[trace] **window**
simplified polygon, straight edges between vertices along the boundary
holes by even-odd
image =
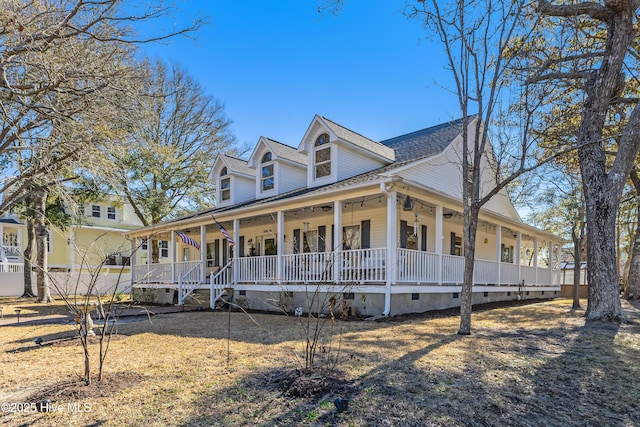
[[[222,201],[230,200],[230,178],[226,177],[228,173],[227,167],[223,167],[220,174],[220,196]]]
[[[141,239],[141,244],[140,249],[143,251],[147,251],[148,249],[148,240],[146,239]]]
[[[160,240],[158,243],[160,250],[160,256],[163,258],[168,258],[169,256],[169,242],[164,240]]]
[[[310,252],[318,252],[318,234],[317,230],[310,231],[304,232],[303,239],[303,252],[307,253]]]
[[[189,249],[188,247],[184,247],[183,250],[183,261],[189,261]]]
[[[513,263],[514,261],[514,250],[513,246],[507,246],[503,243],[501,246],[501,262],[508,263]]]
[[[100,218],[101,216],[101,206],[99,205],[92,205],[91,208],[91,216],[95,218]]]
[[[317,137],[315,144],[314,156],[315,164],[315,179],[320,178],[328,176],[331,174],[331,150],[330,146],[324,146],[329,143],[329,135],[325,133]]]
[[[274,166],[272,162],[272,153],[268,152],[263,155],[262,161],[262,169],[261,173],[262,191],[266,191],[274,189]]]
[[[360,249],[361,244],[360,227],[358,224],[353,226],[347,226],[343,227],[343,249],[345,250],[356,249]]]
[[[114,206],[108,206],[107,209],[107,218],[111,220],[116,220],[116,207]]]
[[[456,234],[452,232],[451,233],[450,250],[450,254],[452,255],[459,256],[463,256],[462,236],[456,236]]]

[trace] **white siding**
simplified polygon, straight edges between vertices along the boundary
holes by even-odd
[[[282,162],[278,162],[276,182],[276,186],[279,194],[303,187],[305,186],[306,180],[306,169],[302,166],[296,166]]]
[[[231,183],[231,199],[234,204],[250,200],[255,199],[255,182],[253,179],[239,176],[232,176]]]
[[[462,198],[462,180],[461,161],[458,154],[460,143],[458,142],[450,145],[441,155],[415,166],[400,172],[399,175],[413,181],[418,182],[436,191],[458,199]],[[484,207],[484,209],[510,218],[517,221],[521,221],[506,192],[502,191],[491,199]],[[492,171],[487,167],[483,167],[481,180],[485,188],[490,189],[493,180],[492,175]]]
[[[337,144],[336,158],[332,160],[332,166],[337,167],[337,181],[341,180],[382,167],[387,163],[373,159],[361,152],[355,151],[343,145],[345,144]]]

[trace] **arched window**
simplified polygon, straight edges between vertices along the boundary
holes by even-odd
[[[262,189],[263,193],[265,191],[272,190],[274,187],[274,165],[272,161],[272,156],[271,152],[268,152],[263,155],[262,160],[261,177]]]
[[[331,174],[331,147],[326,145],[329,143],[329,136],[327,133],[323,133],[316,139],[314,153],[315,165],[315,179],[320,178],[328,176]]]
[[[227,167],[223,167],[220,173],[220,196],[222,201],[230,200],[230,177],[228,177],[228,172]]]

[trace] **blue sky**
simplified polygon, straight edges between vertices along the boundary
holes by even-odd
[[[197,40],[177,37],[166,44],[145,45],[141,48],[145,54],[181,64],[207,91],[224,103],[227,116],[234,121],[233,128],[240,144],[251,148],[262,135],[296,147],[315,113],[321,114],[372,139],[381,140],[450,120],[459,116],[456,98],[445,88],[451,88],[450,74],[444,67],[444,56],[440,46],[417,21],[408,21],[403,12],[405,0],[381,1],[348,0],[340,14],[319,13],[317,0],[276,1],[192,0],[180,4],[181,12],[172,19],[154,23],[152,27],[143,31],[161,31],[165,28],[185,26],[194,17],[206,15],[211,23],[198,31]]]

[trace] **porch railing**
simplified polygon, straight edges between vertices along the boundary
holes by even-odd
[[[521,275],[520,282],[525,281],[525,283],[537,284],[536,277],[536,267],[528,266],[521,266]]]
[[[175,264],[174,272],[176,279],[182,278],[183,282],[195,283],[199,283],[202,281],[201,274],[201,261],[187,261],[183,262],[179,262]]]
[[[464,263],[464,257],[457,256],[451,255],[442,255],[442,283],[460,283],[463,281]]]
[[[329,282],[333,282],[333,269],[334,253],[320,252],[318,253],[308,253],[285,255],[283,256],[284,268],[284,281],[298,283]]]
[[[236,270],[237,268],[237,278],[238,282],[247,283],[257,283],[272,282],[276,280],[277,256],[275,255],[268,256],[246,257],[237,258],[232,261]]]
[[[16,257],[21,258],[22,254],[21,256],[20,246],[8,245],[0,245],[1,248],[4,252],[7,257]]]
[[[474,283],[479,284],[497,284],[499,279],[498,276],[499,264],[494,261],[482,260],[476,259],[474,267]],[[464,262],[463,267],[464,269]]]
[[[201,264],[198,262],[185,263],[180,263],[179,269],[180,273],[178,275],[178,304],[183,305],[187,297],[192,294],[201,282]],[[192,267],[188,270],[184,271],[188,266]],[[175,271],[179,271],[177,267]]]
[[[334,283],[382,284],[386,282],[388,272],[392,270],[396,284],[430,284],[457,285],[463,282],[464,257],[398,248],[396,252],[395,271],[389,268],[386,248],[365,249],[281,255],[281,259],[276,255],[234,258],[221,277],[225,277],[228,284],[236,283],[247,284],[284,283]],[[545,267],[535,267],[477,259],[474,265],[474,283],[480,285],[517,285],[523,281],[530,286],[551,284],[551,279],[557,275]],[[189,281],[201,283],[201,261],[178,262],[172,267],[171,263],[133,266],[136,283],[178,284],[178,278],[182,278],[182,282]]]
[[[397,281],[401,283],[437,283],[438,279],[437,275],[438,269],[439,258],[437,254],[428,252],[403,249],[397,249],[397,258],[398,272]]]
[[[341,282],[373,283],[378,282],[385,282],[386,278],[386,249],[382,248],[376,249],[345,250],[339,253],[340,259],[339,265],[341,269],[339,280]]]
[[[232,269],[233,261],[231,261],[216,273],[212,273],[210,277],[210,307],[215,309],[215,304],[221,297],[225,293],[226,289],[232,282],[233,271]]]
[[[20,273],[24,272],[24,265],[21,263],[10,263],[12,262],[4,263],[0,262],[0,273]]]
[[[163,264],[140,265],[134,265],[134,276],[137,283],[157,283],[161,284],[166,283],[174,283],[173,272],[173,268],[171,263],[161,263]]]

